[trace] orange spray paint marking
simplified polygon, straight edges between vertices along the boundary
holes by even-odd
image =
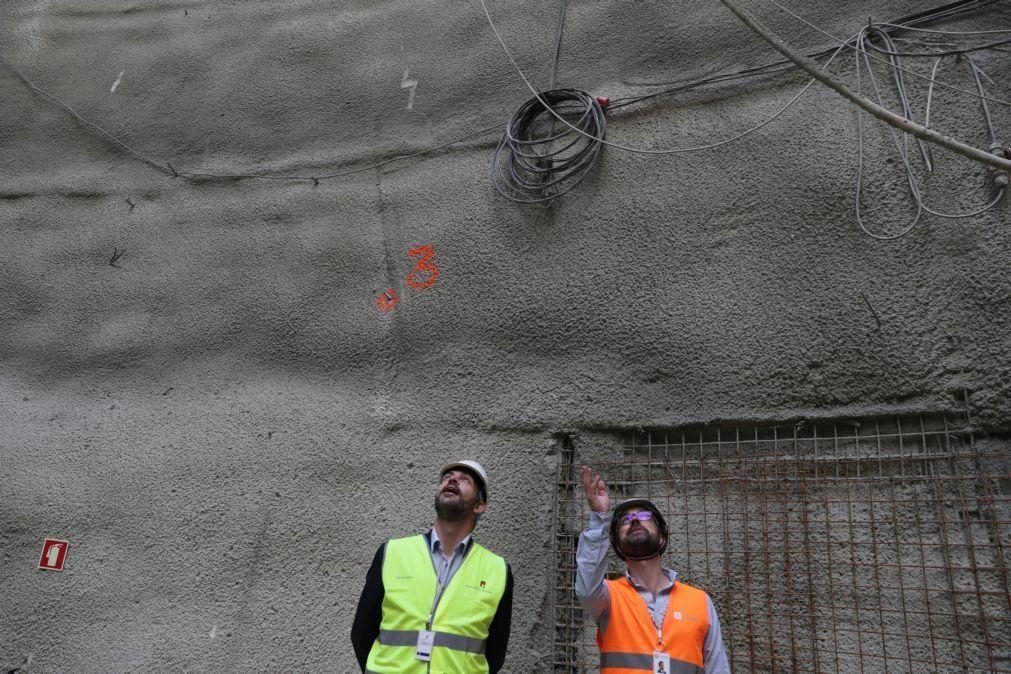
[[[414,267],[414,270],[407,275],[407,285],[412,288],[419,289],[427,288],[435,284],[439,275],[439,267],[430,261],[435,254],[434,248],[430,245],[422,245],[408,250],[408,256],[415,257],[420,256],[421,258]],[[427,274],[427,278],[419,281],[416,275],[418,272]]]
[[[376,304],[379,310],[386,313],[396,307],[400,300],[397,292],[393,289],[388,289],[377,297]]]
[[[435,254],[434,246],[429,245],[422,245],[407,250],[409,257],[420,257],[412,271],[407,274],[406,281],[407,285],[414,289],[424,289],[432,286],[437,282],[440,271],[437,265],[431,261]],[[399,304],[400,298],[396,290],[389,288],[379,295],[376,299],[377,308],[383,312],[389,312]]]

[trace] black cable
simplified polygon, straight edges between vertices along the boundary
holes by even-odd
[[[938,57],[964,54],[993,48],[1009,44],[1011,44],[1011,38],[982,45],[961,49],[931,52],[915,52],[893,51],[880,47],[870,41],[864,43],[869,47],[875,51],[888,56],[914,57]]]
[[[559,12],[555,42],[553,62],[549,86],[549,90],[555,89],[560,52],[564,27],[565,18],[566,0],[560,0]]]
[[[617,108],[650,99],[684,92],[710,84],[748,78],[794,70],[795,66],[788,60],[781,60],[728,73],[678,83],[673,87],[639,96],[624,97],[612,99],[609,108]],[[1003,0],[960,0],[886,22],[894,25],[879,28],[884,32],[891,35],[903,32],[903,28],[925,25],[937,21],[972,12]],[[805,55],[815,60],[831,55],[837,47],[830,47]],[[1003,42],[990,45],[968,49],[961,53],[1000,46]]]
[[[608,109],[618,108],[653,98],[692,90],[710,84],[751,78],[763,75],[774,74],[796,69],[790,61],[781,61],[765,65],[699,79],[682,81],[676,86],[646,95],[611,99]]]
[[[513,201],[523,203],[538,203],[545,202],[567,193],[588,175],[602,148],[601,140],[606,136],[606,120],[599,102],[587,92],[574,89],[556,89],[539,94],[555,112],[591,138],[579,133],[567,126],[556,135],[553,128],[555,119],[537,97],[529,99],[513,115],[494,154],[491,171],[492,184],[501,195]]]
[[[905,16],[895,20],[889,23],[907,26],[914,26],[926,24],[931,22],[965,13],[969,13],[981,8],[995,3],[1002,0],[959,0],[954,2]]]

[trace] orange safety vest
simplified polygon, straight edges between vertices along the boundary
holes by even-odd
[[[597,641],[601,656],[601,674],[639,674],[652,671],[654,651],[666,652],[671,658],[670,674],[704,674],[703,645],[709,626],[708,596],[703,591],[678,581],[671,590],[670,599],[658,643],[658,635],[645,601],[627,578],[607,581],[610,600],[609,616],[603,633],[598,628]]]

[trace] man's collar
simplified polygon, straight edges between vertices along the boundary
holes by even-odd
[[[661,589],[673,588],[677,581],[677,571],[663,567],[661,570],[670,583],[670,584]],[[637,589],[647,589],[642,585],[631,575],[631,574],[627,567],[625,575],[629,582]]]
[[[430,551],[434,553],[441,548],[441,542],[434,527],[433,526],[425,535]],[[473,540],[471,532],[459,542],[454,553],[462,547],[464,550],[468,550]]]

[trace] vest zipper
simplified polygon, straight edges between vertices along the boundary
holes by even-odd
[[[452,582],[460,571],[467,560],[466,553],[469,552],[469,546],[464,552],[465,556],[462,558],[460,566],[449,580],[445,586],[438,583],[438,569],[435,564],[434,560],[431,559],[431,553],[429,555],[437,580],[437,590],[430,613],[426,622],[426,630],[431,631],[435,613],[448,584]],[[431,659],[427,662],[426,671],[431,674]]]
[[[427,620],[425,629],[431,632],[434,619],[434,615],[445,588],[437,582],[437,591]],[[431,674],[431,660],[430,658],[426,665],[426,673]],[[434,643],[432,649],[434,652]],[[433,561],[433,567],[435,566]],[[436,573],[438,572],[436,568]]]
[[[663,616],[659,625],[654,622],[652,613],[648,605],[645,600],[631,582],[628,583],[636,590],[636,594],[640,601],[650,622],[657,629],[657,644],[656,648],[658,652],[664,652],[664,647],[662,633],[663,626],[666,622],[672,611],[673,601],[673,586],[672,586],[667,608]]]

